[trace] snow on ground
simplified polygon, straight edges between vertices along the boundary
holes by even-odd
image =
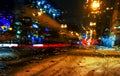
[[[11,75],[8,76],[120,76],[120,58],[110,57],[98,57],[82,56],[74,54],[64,54],[66,55],[57,56],[46,59],[38,63],[33,63],[26,66],[22,68],[22,69],[15,73]],[[73,52],[75,51],[77,50],[73,50]],[[78,49],[77,52],[78,54]]]
[[[96,49],[99,50],[115,50],[115,48],[109,47],[100,46],[96,46]]]

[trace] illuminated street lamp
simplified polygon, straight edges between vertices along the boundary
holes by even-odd
[[[41,8],[39,12],[38,10],[38,16],[41,16],[43,14],[43,10]]]
[[[67,26],[67,24],[61,24],[61,27],[60,34],[66,34]]]
[[[67,24],[61,24],[61,28],[67,28]]]
[[[92,5],[90,6],[92,6],[92,10],[98,10],[100,6],[100,2],[98,1],[93,1]]]
[[[96,26],[96,22],[90,22],[90,26]]]
[[[90,22],[90,28],[91,26],[90,33],[90,39],[94,38],[96,35],[96,29],[95,31],[96,22]]]
[[[14,29],[11,27],[9,28],[7,29],[11,31]]]
[[[102,0],[86,0],[85,10],[86,9],[88,10],[86,10],[88,15],[87,18],[89,19],[90,23],[89,22],[86,24],[89,24],[88,27],[90,37],[91,38],[89,39],[96,38],[96,32],[97,28],[96,28],[98,23],[96,22],[98,22],[97,19],[97,17],[98,19],[101,13],[101,7],[100,9],[102,2]],[[87,33],[87,32],[86,31],[86,33]]]

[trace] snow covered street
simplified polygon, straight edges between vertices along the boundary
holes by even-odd
[[[10,76],[120,76],[120,58],[116,57],[107,57],[103,56],[105,57],[89,56],[84,56],[78,55],[77,56],[78,52],[81,52],[81,50],[80,50],[76,49],[78,50],[73,50],[63,55],[55,56],[45,59],[36,63],[36,62],[30,64],[24,67],[20,67],[22,68],[16,72],[9,75]],[[76,52],[77,54],[75,54]],[[73,54],[70,54],[71,53]]]

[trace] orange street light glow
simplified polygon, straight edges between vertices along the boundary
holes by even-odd
[[[100,6],[100,3],[98,1],[94,1],[92,4],[92,8],[93,10],[97,10]]]

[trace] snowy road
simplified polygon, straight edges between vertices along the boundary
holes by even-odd
[[[120,76],[120,72],[119,74],[120,68],[120,59],[119,57],[115,58],[116,57],[106,57],[88,56],[79,55],[78,53],[82,51],[80,50],[76,49],[78,50],[73,50],[69,52],[62,55],[52,57],[45,59],[41,61],[34,62],[21,68],[13,73],[10,73],[9,76]]]

